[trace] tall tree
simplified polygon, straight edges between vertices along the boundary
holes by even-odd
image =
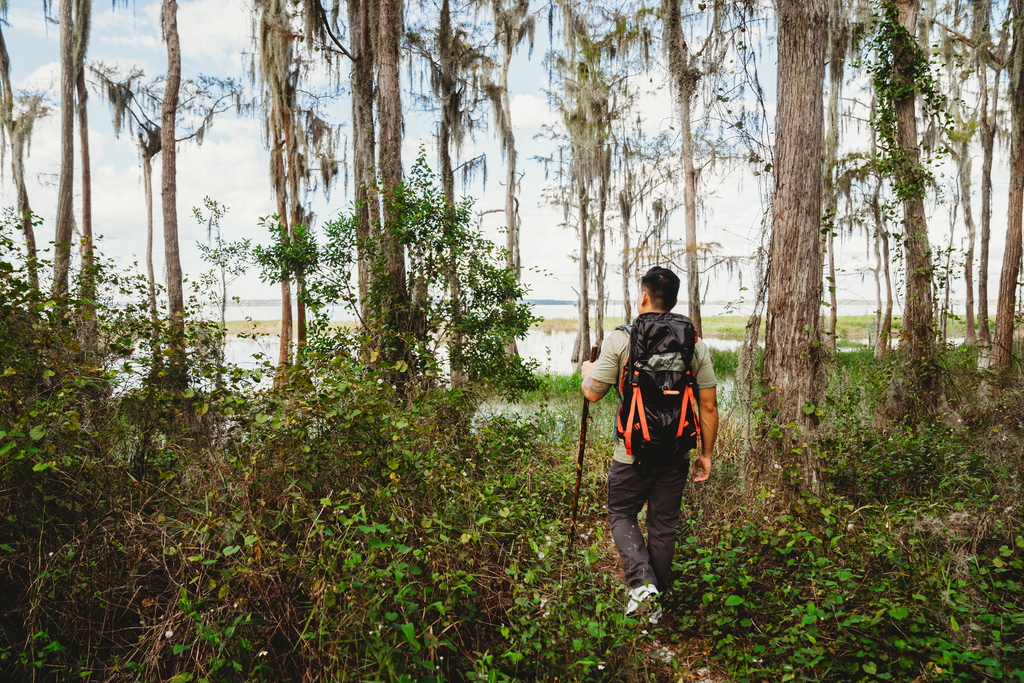
[[[916,111],[919,92],[924,113],[929,117],[941,112],[941,98],[929,76],[930,64],[916,37],[918,30],[919,0],[887,0],[882,6],[874,27],[873,42],[877,58],[871,72],[878,100],[872,124],[877,130],[880,148],[879,163],[883,172],[891,176],[896,197],[902,205],[902,242],[905,259],[906,296],[900,346],[907,355],[906,385],[896,382],[890,385],[886,415],[891,419],[918,419],[933,412],[942,401],[936,357],[933,294],[933,270],[924,203],[925,192],[934,179],[922,162]]]
[[[157,319],[156,281],[153,263],[153,212],[152,161],[162,148],[162,134],[160,120],[162,115],[165,81],[163,77],[148,81],[141,70],[133,69],[124,75],[117,69],[101,63],[93,63],[90,68],[98,94],[109,104],[114,132],[118,138],[125,129],[134,136],[142,165],[147,219],[147,239],[146,256],[151,316],[155,323]],[[234,81],[201,76],[183,83],[178,108],[178,126],[181,133],[176,142],[195,141],[200,146],[217,115],[224,112],[241,92]]]
[[[180,45],[177,23],[177,0],[163,0],[162,20],[168,60],[168,67],[161,116],[162,175],[161,186],[165,262],[170,322],[172,332],[171,349],[172,353],[169,374],[172,387],[183,388],[188,380],[184,358],[184,317],[183,276],[179,251],[177,212],[176,159],[176,147],[175,134],[181,76],[181,64]]]
[[[352,118],[353,176],[355,205],[358,213],[357,244],[360,253],[357,264],[358,274],[358,288],[360,299],[364,307],[369,286],[370,269],[362,251],[368,243],[380,218],[379,198],[372,190],[376,185],[375,174],[376,144],[374,116],[374,89],[375,51],[378,22],[377,12],[379,3],[368,0],[348,0],[348,10],[353,59],[350,74],[353,114]],[[364,308],[363,319],[367,315]]]
[[[82,164],[81,177],[82,205],[82,218],[81,225],[82,243],[83,297],[88,300],[93,298],[92,285],[93,278],[92,269],[94,264],[93,249],[91,170],[87,106],[88,94],[85,75],[86,69],[85,61],[91,30],[91,18],[92,0],[74,0],[74,64],[79,128],[80,150]]]
[[[383,236],[384,282],[387,300],[382,302],[385,324],[394,332],[406,331],[415,321],[409,310],[409,295],[406,279],[405,250],[393,230],[399,217],[393,196],[403,181],[403,171],[401,151],[403,135],[402,126],[402,106],[399,71],[400,41],[405,29],[404,13],[401,0],[380,0],[378,13],[377,92],[379,127],[378,169],[383,197],[382,221],[386,227]],[[402,344],[393,350],[398,355],[406,355]]]
[[[1008,99],[1011,116],[1011,129],[1010,150],[1011,154],[1008,219],[1004,254],[1000,278],[995,329],[992,341],[992,366],[1009,369],[1012,359],[1012,348],[1017,281],[1019,276],[1022,253],[1022,218],[1024,214],[1024,0],[1010,0],[1012,35],[1012,43],[1007,70],[1010,76]]]
[[[1008,32],[1005,25],[1001,30],[998,44],[993,46],[990,25],[992,10],[991,0],[974,0],[974,6],[973,36],[980,63],[977,71],[979,96],[978,114],[980,139],[982,149],[980,250],[978,264],[978,323],[979,365],[985,366],[990,363],[991,332],[988,311],[988,275],[991,219],[992,174],[999,102],[999,93],[1008,45]],[[990,68],[993,75],[991,90],[988,79]]]
[[[282,0],[262,0],[260,6],[259,41],[259,71],[262,84],[266,91],[264,107],[265,130],[271,149],[270,175],[272,187],[276,198],[280,237],[283,244],[290,242],[297,216],[289,206],[289,198],[294,165],[294,113],[296,101],[298,69],[295,64],[295,53],[293,43],[296,34],[290,30],[287,3]],[[293,335],[291,273],[282,270],[281,277],[282,310],[278,365],[282,367],[291,363],[291,343]],[[296,207],[297,197],[292,193],[292,208]]]
[[[74,130],[74,98],[75,86],[73,5],[74,0],[60,0],[59,9],[61,76],[61,165],[59,177],[57,207],[55,226],[55,249],[53,291],[55,298],[62,299],[67,293],[71,254],[70,247],[73,231],[73,182],[74,160],[73,134]]]
[[[818,409],[823,393],[819,311],[821,276],[822,155],[806,153],[820,148],[823,140],[823,102],[828,11],[826,0],[778,0],[778,95],[772,216],[771,264],[768,279],[768,299],[764,367],[764,385],[769,388],[767,399],[772,420],[779,425],[793,425],[795,429],[782,449],[771,449],[764,444],[754,462],[747,462],[748,482],[767,476],[770,454],[782,454],[799,472],[802,488],[816,494],[821,488],[815,445],[817,437]]]
[[[520,227],[516,194],[517,182],[517,153],[512,118],[508,81],[510,63],[515,51],[528,38],[530,52],[533,48],[535,23],[534,17],[529,12],[529,0],[492,0],[491,4],[496,42],[501,46],[501,57],[498,82],[488,88],[494,107],[496,126],[500,137],[502,153],[506,163],[505,206],[505,215],[507,231],[508,268],[514,268],[518,276],[521,270],[520,237]]]
[[[852,41],[853,27],[845,0],[829,0],[828,44],[827,59],[829,83],[827,107],[827,124],[824,148],[825,157],[823,179],[823,208],[826,219],[825,246],[827,265],[826,287],[829,294],[829,322],[824,341],[829,348],[836,349],[836,331],[838,312],[835,259],[835,239],[839,197],[836,180],[838,169],[838,158],[840,127],[840,109],[839,104],[843,86],[845,60]]]
[[[20,112],[16,114],[16,101],[10,74],[10,60],[3,33],[2,23],[0,23],[0,105],[0,122],[6,135],[11,155],[12,176],[17,194],[17,206],[26,243],[27,264],[31,286],[38,289],[38,273],[37,250],[32,215],[25,178],[25,159],[35,121],[46,115],[48,111],[40,95],[29,95],[22,98]],[[0,6],[5,9],[5,5],[0,1]]]
[[[683,34],[681,0],[664,0],[662,8],[665,39],[669,70],[678,103],[681,131],[681,157],[683,169],[683,187],[685,211],[686,269],[687,293],[689,305],[689,315],[699,335],[703,335],[699,296],[700,292],[696,228],[696,172],[691,121],[693,114],[693,106],[698,84],[702,74],[698,64],[701,52],[691,52]]]

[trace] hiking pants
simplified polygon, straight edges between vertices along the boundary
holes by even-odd
[[[609,524],[624,570],[626,582],[631,589],[647,583],[653,584],[660,592],[669,589],[669,577],[675,548],[676,526],[680,515],[682,494],[687,480],[689,467],[687,459],[674,466],[669,466],[646,477],[640,475],[628,464],[613,460],[609,473],[607,500]],[[646,502],[647,506],[646,522],[648,537],[646,543],[636,518]]]

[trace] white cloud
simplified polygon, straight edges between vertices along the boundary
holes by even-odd
[[[54,91],[58,88],[60,80],[60,62],[54,61],[39,66],[17,83],[17,88],[29,91]]]
[[[191,63],[202,65],[201,72],[224,75],[240,72],[242,64],[242,52],[252,50],[251,19],[245,3],[234,0],[197,0],[179,5],[178,19],[181,42],[182,59]]]
[[[515,129],[526,131],[539,131],[544,125],[555,125],[558,121],[558,116],[550,110],[547,100],[532,94],[520,93],[513,96],[510,102],[513,125]]]

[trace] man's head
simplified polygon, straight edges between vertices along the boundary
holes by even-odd
[[[676,305],[678,292],[680,285],[680,280],[671,270],[656,266],[650,269],[641,279],[637,308],[639,313],[652,312],[668,312]]]

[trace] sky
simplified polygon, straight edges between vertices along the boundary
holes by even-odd
[[[562,210],[543,203],[543,189],[551,184],[537,158],[549,155],[554,145],[543,134],[546,126],[557,125],[558,116],[549,106],[546,91],[549,81],[542,61],[548,48],[546,22],[539,20],[532,57],[524,46],[513,61],[510,76],[512,112],[521,170],[522,262],[531,298],[575,300],[579,269],[573,257],[579,243],[574,229],[563,225]],[[182,263],[187,276],[210,269],[201,261],[196,243],[206,239],[206,227],[193,220],[192,211],[207,195],[229,208],[221,227],[226,240],[250,238],[255,242],[270,242],[258,219],[276,211],[269,180],[269,153],[263,141],[258,117],[222,114],[201,146],[181,144],[178,162],[178,211]],[[37,235],[39,243],[52,235],[59,167],[59,27],[44,17],[41,0],[10,1],[5,30],[15,90],[47,93],[52,115],[37,123],[26,162],[30,200],[44,222]],[[121,265],[144,264],[146,237],[144,194],[138,153],[130,135],[114,136],[108,106],[90,89],[89,120],[93,186],[93,221],[101,252]],[[185,78],[202,74],[248,82],[246,74],[253,46],[251,15],[243,0],[182,0],[179,5],[182,67]],[[748,257],[757,247],[764,208],[756,180],[743,168],[702,175],[698,241],[719,243],[722,255]],[[138,1],[126,8],[96,3],[88,61],[128,68],[139,67],[151,78],[166,71],[166,56],[160,33],[160,3]],[[493,125],[465,145],[462,160],[486,153],[488,172],[486,187],[480,180],[458,189],[475,198],[478,212],[504,208],[504,166]],[[862,270],[873,263],[867,240],[860,234],[837,241],[837,286],[839,299],[874,299],[874,281]],[[640,113],[646,130],[664,130],[675,124],[673,106],[663,71],[656,67],[652,72],[635,75],[633,85],[640,90]],[[989,292],[996,292],[1005,230],[1007,172],[1005,154],[999,155],[995,169]],[[407,169],[422,149],[436,166],[435,113],[406,109],[403,157]],[[739,275],[722,267],[708,275],[706,301],[750,302],[751,268]],[[774,106],[774,51],[770,36],[764,36],[758,68],[765,93],[770,132]],[[328,199],[319,194],[308,201],[319,222],[348,209],[352,194],[337,186]],[[228,295],[249,299],[279,298],[279,287],[260,283],[254,270],[234,283]],[[946,244],[949,238],[949,206],[929,203],[931,242]],[[504,217],[500,212],[481,217],[484,232],[502,245]],[[14,206],[17,200],[6,162],[0,180],[0,207]],[[328,111],[350,133],[350,103],[343,95]],[[161,244],[159,213],[159,156],[154,162],[157,245]],[[843,132],[846,149],[865,143],[866,132],[852,129]],[[682,210],[669,219],[669,235],[683,239]],[[614,265],[607,284],[612,293],[622,291]],[[76,213],[80,213],[80,169],[76,166]],[[402,62],[404,85],[410,87],[407,59]],[[960,248],[965,232],[959,226],[953,243]],[[162,271],[161,249],[153,254],[158,272]],[[980,157],[975,164],[975,188],[979,186]],[[962,298],[961,280],[954,290],[953,299]],[[856,96],[857,83],[850,83],[847,95]],[[981,205],[975,190],[975,215]]]

